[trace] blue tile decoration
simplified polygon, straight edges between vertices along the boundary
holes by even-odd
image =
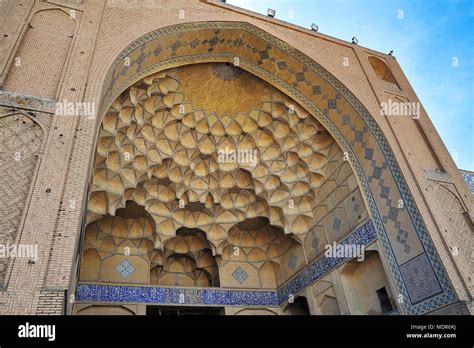
[[[365,159],[372,160],[373,156],[373,149],[367,148],[366,147],[365,154]]]
[[[76,293],[76,300],[82,302],[138,303],[149,304],[180,305],[234,306],[250,306],[277,307],[285,303],[291,295],[296,296],[307,287],[351,258],[328,258],[323,254],[320,258],[305,268],[276,290],[257,290],[235,289],[167,287],[143,285],[124,285],[79,283]],[[369,220],[344,239],[340,244],[362,244],[366,246],[374,242],[377,238],[373,223]],[[247,275],[245,271],[241,269]]]
[[[410,246],[407,244],[408,232],[403,230],[404,229],[400,229],[397,235],[396,240],[404,246],[404,249],[403,249],[405,253],[409,253],[410,251]]]
[[[432,280],[435,276],[428,259],[425,253],[422,254],[408,261],[399,267],[406,281],[406,285],[409,291],[412,303],[416,303],[424,299],[427,293],[432,296],[442,292],[439,282],[433,282]]]
[[[253,306],[278,307],[278,299],[277,292],[273,290],[243,290],[211,288],[192,288],[126,285],[96,284],[85,284],[83,283],[78,285],[76,296],[77,301],[92,302],[131,303],[172,305],[243,306]]]
[[[474,194],[474,172],[471,172],[460,170],[461,175],[466,183],[468,187],[470,190],[470,192]]]
[[[119,264],[117,265],[116,269],[120,274],[123,278],[128,278],[135,270],[133,266],[128,260],[124,260]]]
[[[292,253],[289,257],[288,262],[289,263],[287,263],[290,268],[294,271],[296,267],[297,263],[297,256]]]
[[[384,198],[388,198],[389,196],[390,191],[390,187],[386,186],[382,186],[381,193],[380,192],[380,197]]]
[[[239,266],[238,266],[231,275],[241,284],[248,278],[248,275],[246,271],[244,270]]]

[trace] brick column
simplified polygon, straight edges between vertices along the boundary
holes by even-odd
[[[87,165],[87,159],[73,156],[73,150],[84,145],[78,125],[79,117],[54,116],[46,143],[44,156],[35,182],[29,207],[19,243],[24,244],[38,244],[39,253],[37,262],[33,264],[24,259],[15,259],[12,269],[12,274],[4,299],[4,305],[0,307],[0,314],[61,314],[64,308],[64,291],[68,288],[71,268],[74,262],[74,252],[77,242],[80,220],[80,208],[85,185],[81,179],[75,177],[75,171]],[[81,103],[88,76],[85,72],[89,70],[105,2],[93,1],[85,7],[84,11],[64,77],[58,99]],[[63,189],[67,181],[67,190]],[[86,162],[80,164],[76,161]],[[69,208],[74,205],[75,209]]]

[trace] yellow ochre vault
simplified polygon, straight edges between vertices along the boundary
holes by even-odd
[[[474,173],[458,169],[394,57],[216,1],[152,1],[25,0],[0,2],[0,22],[4,28],[0,40],[0,208],[0,314],[124,314],[128,315],[243,314],[289,315],[308,314],[471,314],[472,305]]]

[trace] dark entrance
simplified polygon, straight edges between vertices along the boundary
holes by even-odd
[[[165,316],[169,315],[176,316],[201,315],[224,315],[224,308],[220,307],[189,307],[167,306],[147,306],[146,315],[153,316]]]

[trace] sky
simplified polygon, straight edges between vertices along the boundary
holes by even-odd
[[[407,77],[457,165],[461,169],[474,171],[474,83],[473,79],[474,65],[474,0],[227,0],[227,3],[266,15],[268,7],[276,10],[276,18],[304,27],[309,28],[314,21],[319,27],[319,32],[330,36],[349,41],[356,35],[360,45],[378,51],[386,53],[393,49],[396,58]]]

